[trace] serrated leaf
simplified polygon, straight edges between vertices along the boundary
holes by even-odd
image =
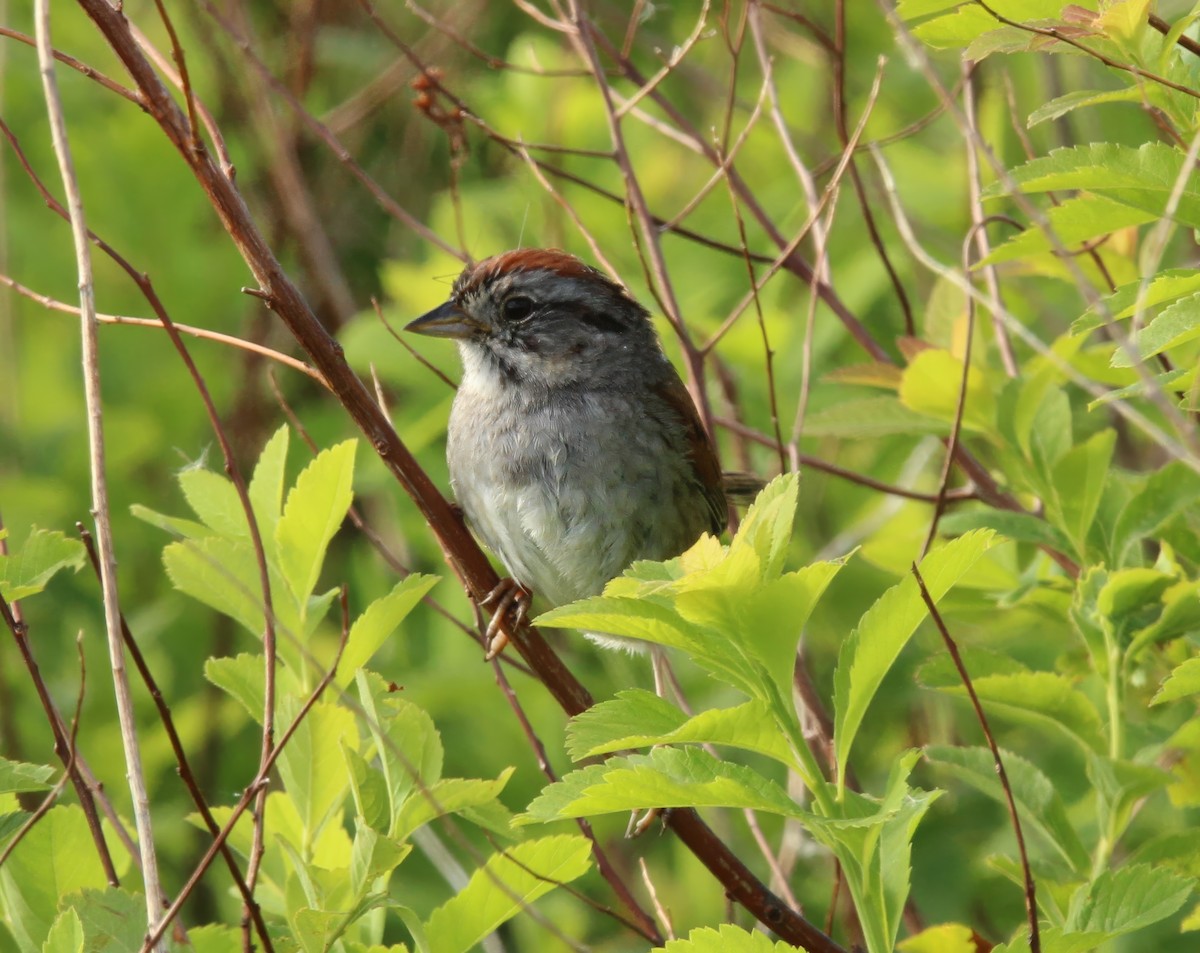
[[[56,769],[51,766],[10,761],[0,757],[0,794],[31,792],[48,790],[53,786],[49,780],[56,773]]]
[[[260,640],[264,630],[265,618],[259,570],[250,541],[219,536],[205,537],[168,544],[163,551],[164,566],[175,588],[236,621]],[[298,610],[281,578],[268,567],[275,624],[281,654],[296,668],[301,662],[296,648],[302,635]]]
[[[286,424],[278,429],[267,442],[257,461],[248,490],[248,494],[259,525],[259,530],[264,542],[275,540],[277,525],[282,508],[286,460],[289,442],[289,430]]]
[[[1100,193],[1124,204],[1162,216],[1184,168],[1184,153],[1166,144],[1151,142],[1136,148],[1114,143],[1100,143],[1053,150],[1048,156],[1036,158],[1010,171],[1011,179],[1023,192],[1082,190]],[[1189,169],[1173,220],[1192,228],[1200,227],[1200,181]],[[983,192],[986,199],[1004,194],[1005,182],[995,182]]]
[[[403,806],[419,784],[426,788],[440,781],[444,754],[440,736],[431,718],[424,710],[391,692],[378,676],[360,668],[356,678],[360,699],[385,781],[389,804],[388,834],[398,821]]]
[[[1173,460],[1148,477],[1136,494],[1121,512],[1113,532],[1113,550],[1121,562],[1128,548],[1157,533],[1168,521],[1187,509],[1197,506],[1200,499],[1200,474],[1181,462]]]
[[[1191,695],[1200,693],[1200,657],[1194,657],[1185,661],[1173,669],[1151,701],[1152,706],[1176,700]]]
[[[84,949],[89,953],[127,953],[140,948],[145,937],[147,924],[145,901],[141,896],[119,888],[110,887],[102,890],[88,889],[67,899],[78,917],[84,934]]]
[[[792,754],[774,721],[770,706],[755,699],[732,708],[706,710],[690,718],[675,706],[647,691],[633,689],[619,692],[615,699],[601,703],[572,719],[568,727],[568,750],[574,760],[625,749],[667,744],[716,744],[758,752],[790,766],[794,763]]]
[[[1127,88],[1106,91],[1086,90],[1078,90],[1056,97],[1037,108],[1028,116],[1027,125],[1030,128],[1045,121],[1057,119],[1076,109],[1088,106],[1113,102],[1141,102],[1142,92],[1135,85]]]
[[[1194,885],[1193,879],[1183,877],[1166,868],[1143,865],[1133,865],[1101,873],[1091,884],[1080,887],[1072,898],[1066,925],[1067,929],[1082,932],[1102,933],[1109,938],[1133,932],[1169,917],[1182,907],[1190,895]]]
[[[1045,211],[1050,231],[1061,245],[1069,249],[1109,234],[1155,221],[1158,217],[1155,213],[1120,202],[1100,194],[1089,194],[1070,198]],[[1030,227],[999,246],[975,267],[983,267],[1056,252],[1057,247],[1041,227]]]
[[[763,932],[746,930],[733,924],[724,923],[715,928],[708,927],[693,929],[686,938],[670,940],[664,946],[654,948],[664,953],[794,953],[798,948],[781,941],[772,942]]]
[[[578,878],[590,868],[590,842],[582,836],[560,835],[514,845],[505,852],[493,855],[484,866],[475,872],[465,888],[431,914],[424,929],[431,953],[464,953],[502,924],[558,885]]]
[[[1165,308],[1133,336],[1129,349],[1119,345],[1114,349],[1110,363],[1114,367],[1129,367],[1172,348],[1200,337],[1200,292],[1177,300]]]
[[[45,814],[27,833],[0,869],[0,898],[7,914],[6,924],[22,950],[40,950],[58,914],[60,898],[87,888],[104,889],[106,879],[89,832],[83,810],[77,806],[57,805]]]
[[[417,792],[404,803],[392,832],[393,837],[400,840],[408,838],[412,832],[435,818],[485,804],[498,798],[515,769],[505,768],[495,780],[454,778],[441,780]]]
[[[282,573],[294,597],[303,604],[315,589],[328,544],[340,527],[352,500],[352,486],[356,441],[348,440],[321,452],[302,472],[287,497],[283,513],[277,525],[275,536]]]
[[[41,949],[41,953],[84,953],[84,935],[78,914],[71,907],[67,907],[58,916],[54,922]]]
[[[557,782],[546,787],[517,820],[521,824],[636,810],[651,807],[728,807],[747,808],[785,816],[802,816],[802,810],[778,784],[746,766],[717,760],[700,748],[657,748],[649,754],[616,758],[569,773]]]
[[[245,512],[233,483],[227,478],[202,467],[196,467],[181,471],[177,478],[186,500],[203,524],[218,534],[232,538],[249,538],[249,530]]]
[[[397,584],[390,593],[372,602],[351,626],[335,677],[335,683],[342,688],[347,687],[357,671],[367,663],[417,604],[439,581],[439,577],[412,574]]]
[[[1128,282],[1103,299],[1105,309],[1115,321],[1130,318],[1140,310],[1144,312],[1163,304],[1200,292],[1200,272],[1193,269],[1166,269],[1154,276],[1144,288],[1141,280]],[[1072,323],[1072,334],[1082,334],[1103,326],[1104,322],[1099,308],[1093,306]]]
[[[842,646],[835,676],[835,721],[834,744],[839,778],[843,778],[850,751],[868,706],[884,677],[919,624],[928,614],[914,577],[907,576],[871,606]],[[993,532],[977,529],[928,554],[921,562],[920,569],[932,599],[939,601],[997,540]]]
[[[317,837],[326,821],[336,812],[340,812],[349,780],[342,769],[344,760],[341,748],[356,746],[358,738],[354,715],[347,707],[327,702],[317,702],[302,720],[276,762],[280,777],[300,816],[306,844]],[[279,699],[278,714],[281,724],[290,724],[299,712],[300,702],[291,696]]]
[[[1041,728],[1047,728],[1061,733],[1087,751],[1101,751],[1106,744],[1101,728],[1101,719],[1095,708],[1085,695],[1073,687],[1065,677],[1047,672],[1027,672],[1023,673],[990,675],[972,679],[972,684],[989,718],[1000,715]],[[960,683],[935,686],[944,691],[965,696],[966,692]]]
[[[1032,763],[1008,751],[1002,751],[1001,756],[1023,824],[1031,826],[1038,831],[1076,874],[1087,871],[1090,859],[1086,849],[1070,822],[1064,805],[1049,778]],[[963,747],[931,746],[926,749],[925,756],[931,761],[1000,803],[1004,803],[1004,794],[996,773],[995,763],[990,749],[982,747]]]
[[[760,572],[763,579],[770,579],[780,574],[792,537],[792,530],[799,492],[799,474],[785,473],[772,480],[758,495],[747,511],[730,547],[730,558],[736,558],[736,550],[743,546],[750,546],[759,558]]]
[[[86,562],[86,552],[81,542],[68,538],[60,532],[34,528],[18,551],[5,555],[0,555],[0,594],[6,601],[11,602],[27,598],[43,590],[46,584],[55,573],[64,568],[80,569]]]
[[[391,873],[408,855],[412,849],[411,844],[402,843],[379,833],[371,827],[361,823],[356,825],[350,871],[352,892],[360,895],[378,878]]]

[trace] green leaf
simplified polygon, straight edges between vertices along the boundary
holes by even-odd
[[[0,595],[8,602],[24,599],[42,591],[52,576],[61,569],[69,567],[77,571],[84,565],[87,557],[83,544],[77,540],[70,539],[60,532],[34,528],[19,550],[8,555],[0,555]]]
[[[1066,677],[1047,672],[1026,672],[1022,673],[989,675],[972,679],[972,683],[988,717],[1000,715],[1041,728],[1057,731],[1087,751],[1101,751],[1106,745],[1099,715],[1091,701],[1081,692],[1074,688]],[[967,690],[960,684],[935,685],[940,690],[965,697]]]
[[[57,770],[50,766],[10,761],[0,757],[0,794],[31,792],[48,790],[53,786],[49,780]]]
[[[358,751],[343,744],[342,751],[346,764],[357,815],[361,823],[379,832],[385,832],[390,828],[391,816],[389,794],[386,780],[382,772],[374,768]]]
[[[797,948],[782,941],[773,942],[763,932],[746,930],[733,924],[724,923],[715,928],[708,927],[693,929],[686,938],[670,940],[664,946],[654,948],[664,953],[794,953]]]
[[[299,814],[306,839],[305,846],[317,837],[325,823],[335,812],[340,812],[348,784],[343,765],[342,746],[352,747],[357,743],[358,735],[353,713],[347,707],[327,702],[318,702],[309,710],[276,762],[280,777]],[[281,724],[290,724],[299,711],[301,702],[290,696],[279,699],[278,716]]]
[[[1154,276],[1144,289],[1142,279],[1125,283],[1103,299],[1105,311],[1111,314],[1114,320],[1130,318],[1140,310],[1144,312],[1155,307],[1200,292],[1200,273],[1193,269],[1165,269]],[[1100,327],[1104,324],[1100,308],[1093,306],[1073,322],[1071,334],[1082,334]]]
[[[264,663],[262,655],[242,653],[235,657],[212,657],[205,662],[204,673],[207,679],[239,702],[256,722],[261,724],[264,710]]]
[[[799,491],[799,473],[785,473],[771,481],[759,494],[747,511],[731,545],[731,551],[748,544],[759,558],[762,579],[771,579],[780,575],[792,538],[792,531]]]
[[[282,507],[286,460],[289,441],[289,430],[286,423],[274,433],[265,446],[256,465],[249,487],[248,492],[264,544],[275,540],[277,526]]]
[[[1048,156],[1036,158],[1010,171],[1011,180],[1024,192],[1079,190],[1100,193],[1129,206],[1162,216],[1184,168],[1184,152],[1164,143],[1151,142],[1136,148],[1110,142],[1052,150]],[[1174,220],[1191,228],[1200,228],[1200,180],[1190,171],[1186,174]],[[1005,183],[998,181],[984,190],[984,198],[992,198],[1004,194]]]
[[[84,936],[82,926],[78,915],[73,908],[67,907],[57,918],[54,922],[41,949],[43,953],[84,953]]]
[[[431,718],[424,710],[391,692],[378,676],[360,669],[357,676],[360,699],[385,781],[389,805],[389,834],[399,821],[402,807],[410,796],[420,796],[418,785],[426,789],[440,781],[444,755],[441,739]]]
[[[1123,229],[1139,226],[1157,220],[1157,214],[1096,194],[1087,194],[1065,200],[1045,211],[1050,230],[1060,244],[1070,250],[1085,243]],[[1022,231],[998,247],[976,266],[983,267],[1054,252],[1058,246],[1052,243],[1046,231],[1040,227],[1035,226]]]
[[[876,601],[861,618],[858,626],[843,643],[835,675],[834,701],[835,717],[834,745],[839,779],[843,779],[850,751],[867,709],[884,677],[927,613],[915,578],[907,576]],[[998,540],[991,531],[977,530],[963,536],[928,554],[921,562],[920,570],[932,599],[940,600]]]
[[[349,440],[321,452],[302,472],[288,495],[275,535],[282,573],[294,597],[302,604],[315,589],[328,544],[339,528],[352,501],[352,484],[356,441]]]
[[[802,810],[778,784],[746,766],[717,760],[702,749],[690,748],[657,748],[647,755],[635,755],[616,758],[569,773],[559,781],[546,787],[516,822],[522,824],[636,810],[652,807],[726,807],[747,808],[787,816],[802,816]]]
[[[991,529],[1014,541],[1046,546],[1058,552],[1065,553],[1070,551],[1072,545],[1063,532],[1040,517],[1027,513],[1019,513],[987,507],[979,507],[968,510],[958,510],[942,518],[939,523],[939,532],[946,536],[960,535],[969,531],[984,528]]]
[[[242,937],[240,931],[233,927],[216,924],[207,924],[200,926],[188,925],[188,940],[192,949],[192,953],[229,953],[240,948]]]
[[[380,877],[390,874],[411,852],[412,846],[380,834],[371,827],[361,823],[356,825],[350,871],[352,892],[360,896]]]
[[[1075,873],[1087,872],[1090,862],[1088,852],[1068,819],[1066,808],[1049,778],[1032,763],[1010,752],[1002,751],[1001,756],[1022,823],[1036,830],[1052,846]],[[990,749],[983,747],[963,747],[931,746],[926,749],[925,756],[936,766],[942,768],[1000,803],[1005,803],[1005,797],[996,772],[995,763]]]
[[[497,799],[515,770],[511,767],[503,770],[495,780],[461,778],[443,779],[416,793],[405,802],[392,832],[392,836],[399,840],[407,839],[416,829],[438,817],[486,804]]]
[[[1121,512],[1113,532],[1113,550],[1122,562],[1128,549],[1160,531],[1166,523],[1182,512],[1195,507],[1200,499],[1200,474],[1180,461],[1172,460],[1147,478],[1141,488]]]
[[[246,515],[233,484],[229,479],[203,467],[194,467],[179,472],[177,479],[188,503],[203,523],[216,533],[233,539],[250,538]]]
[[[898,953],[978,953],[978,948],[974,940],[974,931],[969,927],[956,923],[944,923],[923,929],[920,933],[898,942],[897,948]]]
[[[774,721],[770,706],[755,699],[731,708],[706,710],[690,718],[670,703],[648,691],[631,689],[619,692],[615,699],[599,704],[571,720],[568,726],[568,750],[574,760],[625,749],[668,744],[708,744],[723,745],[764,754],[789,766],[793,765],[792,753]]]
[[[1200,657],[1194,657],[1185,661],[1173,669],[1151,701],[1152,706],[1176,700],[1191,695],[1200,693]]]
[[[1123,346],[1115,346],[1110,363],[1114,367],[1129,367],[1172,348],[1200,337],[1200,292],[1177,300],[1164,309],[1134,335],[1130,344],[1133,354]]]
[[[1078,90],[1056,97],[1037,108],[1028,117],[1027,124],[1029,128],[1046,121],[1060,118],[1069,112],[1082,107],[1113,102],[1141,102],[1142,92],[1136,85],[1121,89],[1104,91],[1088,90]]]
[[[142,896],[117,888],[109,887],[102,890],[88,889],[64,900],[77,915],[85,938],[84,949],[89,953],[125,953],[140,949],[147,931],[146,906]]]
[[[1075,543],[1075,553],[1086,559],[1086,539],[1096,513],[1109,471],[1116,435],[1114,430],[1106,429],[1096,433],[1084,443],[1071,449],[1054,467],[1052,480],[1056,491],[1056,521]]]
[[[900,390],[900,400],[909,410],[948,422],[954,421],[959,400],[964,363],[947,350],[930,348],[922,351],[905,368]],[[966,429],[987,433],[994,432],[996,425],[996,410],[995,393],[980,369],[972,366],[969,371],[962,423]]]
[[[206,538],[174,542],[164,548],[163,561],[168,575],[176,588],[217,611],[232,618],[258,638],[262,637],[264,625],[259,569],[249,540],[210,535]],[[276,573],[269,572],[274,614],[281,650],[286,652],[288,643],[299,639],[301,632],[297,607]]]
[[[103,889],[107,884],[82,808],[60,805],[54,807],[26,834],[0,869],[0,899],[6,912],[6,923],[21,949],[37,951],[42,947],[59,912],[59,902],[61,898],[89,887]]]
[[[347,687],[357,671],[368,663],[374,654],[393,633],[407,615],[438,581],[440,577],[412,574],[397,584],[389,594],[373,601],[351,626],[344,651],[338,665],[335,682],[341,688]]]
[[[131,504],[130,511],[133,516],[167,533],[182,539],[199,539],[214,535],[213,531],[203,524],[196,521],[164,515],[139,504]]]
[[[949,428],[946,422],[909,409],[898,398],[891,395],[842,401],[807,416],[803,430],[805,436],[828,436],[865,439],[897,434],[909,435],[948,434]]]
[[[483,867],[476,871],[460,893],[433,911],[425,925],[425,932],[431,953],[464,953],[502,924],[558,885],[578,878],[590,868],[591,843],[581,835],[561,835],[521,843],[491,857]]]
[[[1067,929],[1082,932],[1102,933],[1109,938],[1133,932],[1169,917],[1182,907],[1192,892],[1194,880],[1183,877],[1166,868],[1138,864],[1102,872],[1091,884],[1080,887],[1072,897],[1066,925]]]
[[[908,777],[921,754],[914,750],[901,755],[892,765],[883,799],[877,800],[849,791],[842,791],[836,805],[843,813],[835,817],[806,817],[807,826],[815,839],[832,849],[843,866],[849,888],[859,915],[869,950],[891,951],[894,947],[909,889],[912,838],[919,823],[940,792],[928,792],[908,787]]]

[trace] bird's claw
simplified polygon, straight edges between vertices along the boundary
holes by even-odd
[[[513,627],[518,627],[527,616],[531,600],[531,593],[513,579],[505,577],[485,596],[479,602],[480,606],[494,609],[485,631],[486,661],[492,661],[509,644],[509,638],[500,627],[506,615],[512,610],[511,623]]]
[[[633,839],[642,835],[656,820],[660,819],[665,828],[670,812],[670,808],[652,808],[647,810],[639,816],[638,811],[632,811],[625,834],[626,839]]]

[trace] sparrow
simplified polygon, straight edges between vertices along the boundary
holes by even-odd
[[[679,555],[705,533],[720,534],[729,515],[719,461],[685,385],[663,351],[647,310],[618,283],[570,254],[554,249],[517,249],[471,264],[455,279],[450,300],[407,325],[406,331],[456,340],[464,369],[448,420],[447,456],[452,490],[469,527],[501,561],[510,577],[483,601],[497,606],[487,633],[489,659],[496,654],[499,620],[516,602],[517,622],[528,608],[531,591],[554,607],[597,594],[635,560],[664,560]],[[584,633],[601,644],[637,652],[640,643],[600,633]]]

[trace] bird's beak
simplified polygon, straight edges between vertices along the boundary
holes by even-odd
[[[485,325],[471,317],[452,301],[449,301],[409,323],[405,328],[406,331],[432,336],[459,339],[466,339],[486,330]]]

